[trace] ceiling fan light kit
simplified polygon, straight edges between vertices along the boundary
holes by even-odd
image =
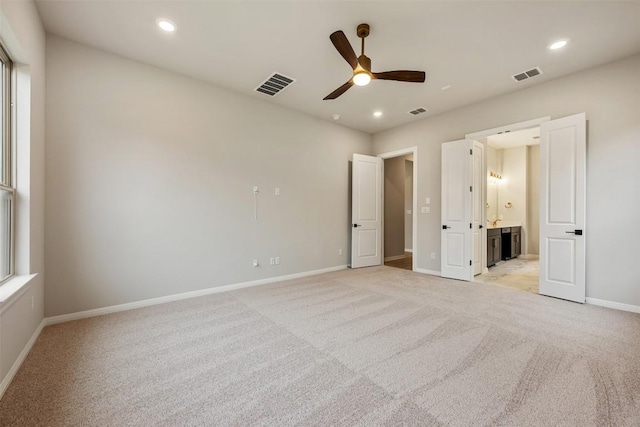
[[[364,54],[364,50],[365,38],[369,35],[370,29],[368,24],[364,23],[357,26],[357,34],[361,41],[361,55],[357,57],[344,33],[340,30],[335,32],[330,35],[330,39],[335,47],[341,55],[353,69],[353,75],[351,79],[328,95],[322,100],[327,100],[336,99],[349,89],[352,85],[363,86],[369,84],[372,79],[383,80],[390,80],[406,82],[424,83],[425,79],[425,71],[411,71],[405,70],[391,71],[376,73],[371,71],[371,59]]]
[[[371,80],[371,76],[370,75],[366,70],[361,70],[363,71],[358,71],[354,73],[353,79],[353,83],[358,86],[365,86],[369,84]]]

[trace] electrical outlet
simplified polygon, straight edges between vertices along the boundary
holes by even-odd
[[[430,213],[430,207],[426,206],[427,207],[421,207],[421,212],[422,214],[426,214]]]
[[[253,264],[252,264],[254,268],[259,266],[259,264],[258,259],[254,259],[253,262]]]
[[[425,204],[429,205],[430,203],[430,197],[426,197],[425,202]]]
[[[433,252],[431,254],[431,259],[434,260],[436,259],[436,254],[437,253]]]
[[[280,189],[281,188],[277,187],[275,189],[275,195],[278,196],[280,195]]]
[[[279,256],[276,256],[275,259],[275,264],[278,265],[280,264],[280,260]]]
[[[338,255],[342,255],[343,254],[343,250],[341,249],[342,248],[338,249]]]
[[[272,257],[270,259],[270,265],[275,265],[275,259],[276,258]]]

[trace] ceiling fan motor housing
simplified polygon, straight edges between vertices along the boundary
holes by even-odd
[[[357,28],[357,33],[358,37],[363,38],[367,37],[369,35],[370,29],[369,25],[365,23],[361,23],[363,24],[359,24]]]

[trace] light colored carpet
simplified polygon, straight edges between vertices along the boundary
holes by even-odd
[[[450,425],[639,426],[640,420],[640,315],[568,302],[487,284],[458,282],[387,267],[343,271],[145,308],[46,327],[0,403],[0,425],[18,426],[231,425],[235,426],[342,425]]]
[[[501,262],[489,268],[489,272],[474,277],[474,281],[517,289],[535,293],[539,293],[539,259],[533,259],[515,258],[513,259]]]

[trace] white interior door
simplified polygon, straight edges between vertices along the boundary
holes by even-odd
[[[441,276],[462,280],[471,281],[473,276],[472,255],[472,176],[473,142],[469,139],[442,144],[442,183],[441,206],[442,227],[441,234]]]
[[[354,154],[352,168],[352,234],[351,267],[355,268],[382,265],[382,168],[383,161],[381,158],[358,154]]]
[[[473,201],[472,230],[473,252],[473,276],[477,275],[481,273],[486,264],[485,258],[486,244],[483,238],[486,231],[485,226],[485,214],[486,214],[484,190],[485,173],[484,166],[484,145],[478,141],[473,141],[473,157],[472,161],[473,169],[473,189],[472,193]]]
[[[545,295],[585,303],[585,237],[586,139],[586,117],[584,113],[540,124],[540,149],[540,293]]]

